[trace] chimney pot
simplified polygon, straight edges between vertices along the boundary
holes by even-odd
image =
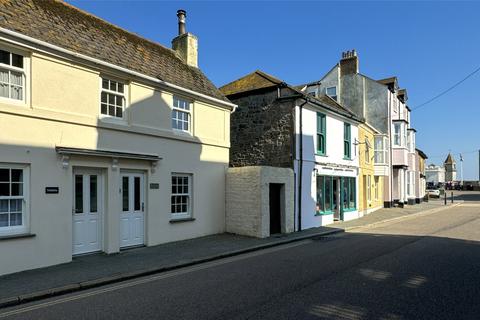
[[[186,29],[185,25],[186,19],[186,11],[181,9],[177,11],[178,23],[178,34],[181,35],[186,33]]]
[[[172,40],[172,49],[175,50],[186,64],[193,67],[198,67],[198,40],[196,36],[190,33],[187,33],[185,28],[186,10],[177,10],[178,24],[178,36]]]

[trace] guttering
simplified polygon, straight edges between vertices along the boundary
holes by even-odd
[[[232,113],[237,109],[237,105],[188,89],[182,87],[157,78],[153,77],[107,62],[78,53],[72,51],[49,43],[44,41],[33,38],[11,30],[0,27],[0,32],[10,36],[15,37],[20,39],[61,53],[67,55],[90,62],[91,63],[116,70],[133,76],[153,82],[157,84],[183,92],[212,102],[221,105],[230,107]],[[44,53],[51,54],[50,52],[42,49],[7,39],[2,38],[2,40],[8,41],[15,44],[28,47]]]

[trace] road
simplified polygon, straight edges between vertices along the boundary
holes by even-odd
[[[356,230],[352,232],[304,241],[174,271],[6,309],[0,310],[0,319],[222,319],[453,319],[480,319],[480,193],[466,195],[464,204],[439,212]]]

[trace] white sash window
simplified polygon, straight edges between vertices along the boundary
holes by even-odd
[[[28,185],[27,180],[27,170],[20,167],[8,167],[0,166],[0,235],[6,235],[24,233],[27,231],[27,218],[26,214],[28,205],[27,189]]]
[[[25,95],[25,79],[24,56],[4,50],[0,50],[0,97],[18,101],[24,101]]]

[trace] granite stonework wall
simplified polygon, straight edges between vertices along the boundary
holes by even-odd
[[[285,100],[279,101],[277,98],[277,89],[265,91],[247,96],[230,96],[229,99],[239,106],[231,116],[231,133],[230,166],[234,167],[251,166],[265,166],[286,167],[293,168],[292,151],[293,153],[294,100]]]
[[[227,172],[226,187],[226,231],[231,233],[262,238],[270,236],[270,216],[269,187],[270,183],[282,184],[281,193],[281,233],[289,233],[294,231],[294,177],[293,170],[288,168],[277,168],[265,166],[246,166],[248,167],[229,168]]]

